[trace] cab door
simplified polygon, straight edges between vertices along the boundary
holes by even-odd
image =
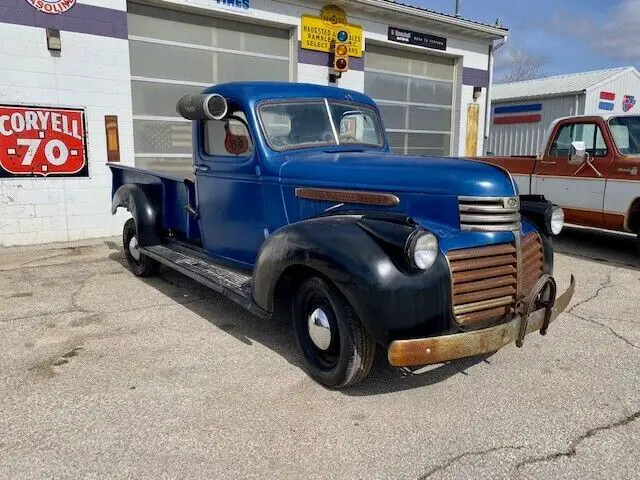
[[[558,123],[544,157],[537,161],[532,180],[532,193],[544,195],[547,199],[564,208],[566,222],[597,227],[604,227],[604,205],[606,181],[613,158],[613,150],[610,146],[610,141],[605,135],[606,129],[599,118],[586,118],[578,122],[570,120]],[[586,161],[579,163],[571,161],[571,146],[574,141],[584,141],[588,156]]]
[[[264,207],[262,186],[258,173],[258,157],[242,111],[235,111],[229,119],[200,121],[196,126],[197,151],[194,156],[194,168],[198,217],[203,246],[208,253],[243,268],[251,268],[254,263],[257,252],[264,240]]]

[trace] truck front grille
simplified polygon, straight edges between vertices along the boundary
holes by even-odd
[[[522,238],[522,249],[523,277],[522,292],[525,297],[529,295],[542,275],[544,270],[544,256],[542,243],[538,233],[533,232]]]
[[[518,292],[518,255],[516,243],[509,243],[490,246],[449,251],[447,255],[451,269],[453,301],[453,313],[457,322],[462,325],[467,325],[499,319],[514,313]],[[542,274],[544,264],[541,240],[536,232],[521,238],[522,251],[521,256],[523,277],[521,295],[526,297],[531,291]]]
[[[476,197],[462,196],[458,198],[461,230],[466,231],[519,231],[520,227],[519,201],[518,197]]]

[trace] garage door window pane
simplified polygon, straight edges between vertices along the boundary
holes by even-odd
[[[131,40],[130,45],[130,58],[132,75],[156,78],[211,83],[213,79],[213,57],[210,51],[137,41]]]
[[[449,151],[449,147],[450,135],[446,134],[435,134],[413,133],[408,133],[408,146],[409,150],[416,148],[431,148],[440,152],[440,153]]]
[[[190,153],[192,140],[192,130],[190,122],[167,122],[144,120],[133,120],[134,140],[134,146],[136,153],[157,153],[161,154]]]
[[[179,117],[176,108],[177,100],[182,96],[188,94],[199,94],[204,89],[201,87],[146,82],[140,81],[132,81],[132,95],[133,111],[134,115]]]
[[[429,57],[428,61],[415,59],[410,61],[410,67],[409,69],[411,74],[426,77],[447,80],[453,79],[454,68],[452,59],[443,59],[436,57]]]
[[[409,106],[409,121],[408,130],[429,130],[447,132],[451,131],[451,114],[452,112],[450,108],[431,107],[419,106]]]
[[[399,132],[387,132],[389,143],[392,150],[397,153],[404,153],[405,138],[406,134]]]
[[[191,158],[181,157],[182,158],[157,156],[158,157],[143,157],[135,157],[135,164],[137,168],[154,171],[165,172],[178,176],[181,176],[187,178],[193,178],[193,163]]]
[[[445,105],[450,106],[453,94],[453,84],[449,82],[444,82],[412,78],[410,80],[409,102],[419,103]]]
[[[176,11],[170,11],[128,3],[127,7],[129,12],[127,18],[129,35],[160,39],[206,46],[213,46],[213,39],[211,33],[212,19],[209,17],[189,14]]]
[[[409,65],[406,59],[399,55],[386,55],[381,52],[387,52],[388,49],[366,45],[366,56],[365,60],[367,69],[382,70],[401,73],[409,73]]]
[[[365,75],[365,93],[376,99],[380,99],[396,101],[406,101],[406,97],[408,78],[399,76],[374,72],[367,72]]]
[[[217,79],[218,83],[241,80],[248,81],[253,80],[276,81],[280,80],[283,81],[288,79],[288,62],[284,60],[278,60],[263,58],[244,56],[228,53],[219,53],[217,56],[217,66],[218,64]]]
[[[406,106],[378,104],[379,109],[386,129],[406,129]]]

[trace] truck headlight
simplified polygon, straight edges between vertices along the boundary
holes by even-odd
[[[549,220],[549,229],[554,236],[560,234],[564,226],[564,212],[562,208],[558,207],[553,207]]]
[[[411,265],[418,269],[425,270],[429,269],[434,263],[438,254],[438,240],[432,233],[420,230],[411,235],[407,241],[406,252],[408,258]]]

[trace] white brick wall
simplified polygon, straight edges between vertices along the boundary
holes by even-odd
[[[128,41],[120,39],[62,31],[62,52],[58,59],[46,49],[45,29],[0,23],[0,103],[21,103],[37,105],[86,107],[87,140],[90,178],[72,179],[46,178],[0,179],[0,246],[53,242],[120,234],[123,223],[129,214],[121,211],[115,217],[110,214],[111,176],[106,164],[104,115],[118,115],[122,164],[133,165],[133,136]],[[156,4],[178,4],[193,8],[208,8],[249,21],[256,19],[281,28],[298,28],[301,14],[317,14],[325,2],[252,0],[252,9],[246,10],[220,6],[213,0],[155,0]],[[449,42],[448,55],[460,58],[465,67],[486,68],[488,42],[464,37],[460,34],[423,27],[420,21],[403,22],[401,26],[419,31],[427,30],[447,37]],[[402,49],[402,45],[387,41],[387,25],[396,23],[386,11],[375,15],[354,12],[356,8],[345,4],[349,21],[364,26],[366,40]],[[297,81],[324,84],[328,84],[328,67],[298,64]],[[466,106],[470,100],[472,88],[461,87],[459,130],[459,152],[464,153]],[[338,86],[359,91],[364,90],[364,72],[351,70],[338,81]],[[78,3],[126,11],[126,0],[78,0]],[[484,103],[481,98],[481,133],[484,119]],[[482,133],[479,134],[479,152],[482,147]]]
[[[122,164],[133,164],[133,141],[128,44],[126,40],[62,31],[62,52],[58,59],[47,51],[45,29],[0,23],[0,63],[2,70],[0,77],[0,103],[16,103],[82,107],[86,108],[87,148],[90,178],[29,178],[0,180],[0,246],[6,246],[71,240],[120,234],[127,212],[112,216],[110,211],[111,195],[111,176],[107,166],[104,115],[117,115],[119,119],[119,131]],[[126,9],[125,0],[92,0],[81,2],[105,7]]]

